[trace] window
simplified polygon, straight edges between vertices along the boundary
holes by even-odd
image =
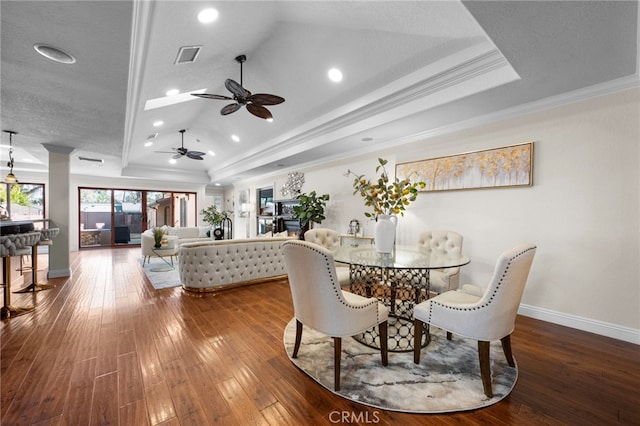
[[[17,183],[9,184],[7,183],[0,185],[0,200],[2,220],[23,221],[33,221],[35,229],[43,229],[45,222],[45,188],[44,184],[25,183]]]

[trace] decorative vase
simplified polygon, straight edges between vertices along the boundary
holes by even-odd
[[[161,248],[161,243],[155,243],[154,246],[154,248],[158,249]]]
[[[378,215],[374,229],[374,240],[375,248],[378,253],[392,253],[395,244],[395,240],[397,221],[397,217],[393,215]]]

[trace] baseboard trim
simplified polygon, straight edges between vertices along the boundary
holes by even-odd
[[[49,269],[47,276],[47,278],[53,278],[70,277],[71,275],[71,269],[69,268],[65,268],[67,269],[53,270]]]
[[[521,304],[518,313],[521,315],[588,332],[640,345],[640,330],[608,323],[578,316],[563,313],[533,306]]]

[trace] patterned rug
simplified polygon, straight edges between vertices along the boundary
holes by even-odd
[[[143,267],[144,272],[147,277],[155,289],[161,289],[181,286],[178,268],[178,262],[174,260],[173,269],[159,258],[151,258]],[[142,267],[143,260],[141,257],[138,261]]]
[[[302,343],[296,359],[291,358],[295,337],[295,319],[291,319],[285,330],[283,343],[291,361],[299,368],[327,389],[347,399],[370,406],[386,410],[416,413],[439,413],[472,410],[492,405],[506,397],[512,390],[517,379],[517,369],[508,366],[499,341],[491,343],[491,363],[493,398],[487,398],[484,394],[478,363],[477,342],[456,336],[448,342],[444,331],[434,327],[430,328],[432,339],[428,346],[422,349],[420,365],[413,364],[413,352],[389,352],[389,364],[385,367],[381,365],[379,350],[367,347],[350,338],[342,338],[341,387],[339,392],[334,392],[333,339],[307,327],[303,328]]]

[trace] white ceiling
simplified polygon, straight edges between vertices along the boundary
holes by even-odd
[[[14,130],[15,172],[46,171],[49,157],[42,143],[73,147],[71,173],[104,176],[124,176],[209,184],[231,184],[239,179],[394,146],[439,128],[597,84],[638,76],[638,2],[419,1],[329,1],[168,1],[146,2],[116,1],[1,1],[1,128]],[[166,90],[176,88],[183,92],[205,89],[207,93],[230,95],[223,83],[228,77],[240,82],[240,68],[234,57],[247,54],[242,85],[254,93],[272,93],[286,98],[283,104],[268,107],[274,117],[272,124],[250,114],[245,108],[224,117],[218,111],[229,102],[195,98],[185,102],[145,111],[146,100],[163,97]],[[182,158],[174,165],[167,163],[172,154],[156,153],[180,146],[180,129],[185,129],[185,147],[215,154],[200,161]],[[65,50],[78,59],[74,65],[55,64],[34,52],[34,43],[47,43]],[[203,46],[195,63],[174,64],[180,46]],[[196,13],[209,5],[219,10],[219,18],[209,25],[199,24]],[[329,67],[340,67],[345,77],[341,83],[331,83],[326,76]],[[78,160],[80,156],[105,159],[101,165]],[[157,132],[153,147],[143,147],[149,135]],[[4,167],[8,149],[0,150]],[[231,140],[232,133],[242,138],[239,144]],[[161,127],[152,127],[155,120],[165,121]],[[2,145],[8,145],[8,137],[3,133]]]

